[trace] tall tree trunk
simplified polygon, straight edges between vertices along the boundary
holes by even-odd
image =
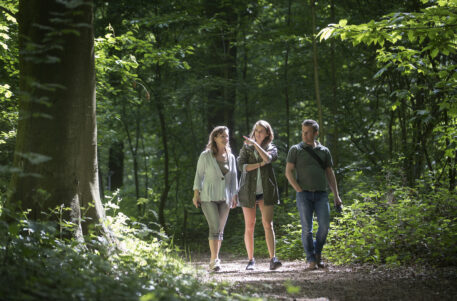
[[[323,144],[325,143],[325,133],[323,121],[322,111],[322,107],[320,97],[319,79],[318,66],[317,46],[316,39],[316,14],[314,0],[310,0],[312,19],[312,36],[313,56],[314,82],[316,102],[318,111],[320,130],[320,139]]]
[[[124,143],[121,141],[115,142],[110,146],[109,153],[108,167],[109,171],[108,178],[109,176],[108,187],[109,190],[113,191],[122,187],[123,185],[124,160]]]
[[[243,34],[244,39],[243,50],[243,59],[242,80],[242,88],[244,101],[245,113],[245,133],[249,133],[251,127],[249,118],[250,114],[249,105],[249,96],[248,98],[249,93],[249,89],[247,83],[247,78],[248,54],[248,49],[246,45],[247,41],[246,37],[246,33]]]
[[[165,216],[165,207],[168,197],[169,192],[171,185],[169,179],[169,160],[170,162],[169,156],[168,141],[166,124],[165,117],[164,106],[162,96],[160,92],[160,87],[162,78],[161,75],[161,68],[159,64],[156,64],[155,75],[156,73],[156,83],[155,81],[156,89],[153,91],[156,91],[155,95],[154,100],[159,118],[160,126],[160,132],[162,140],[162,144],[164,155],[164,175],[164,186],[160,197],[159,210],[158,214],[159,216],[159,223],[167,233],[167,231]]]
[[[290,144],[290,111],[289,94],[288,71],[289,63],[288,65],[289,60],[289,56],[290,46],[288,39],[286,42],[286,49],[284,61],[284,95],[285,99],[286,119],[286,148],[288,151]],[[287,31],[290,27],[291,15],[291,0],[288,0],[288,4],[287,25]],[[284,181],[284,187],[285,195],[288,196],[289,185],[288,181]]]
[[[104,187],[103,176],[104,176],[99,164],[98,170],[98,174],[99,188],[100,198],[103,203],[104,199],[104,195],[105,193],[104,191]],[[97,150],[97,162],[100,162],[100,158],[99,154],[100,154],[98,147]]]
[[[336,76],[335,44],[335,40],[331,38],[330,51],[331,78],[332,92],[332,101],[330,105],[330,109],[333,121],[338,114],[338,110],[337,87],[338,86]],[[339,126],[332,122],[332,128],[331,145],[333,161],[335,166],[338,166],[339,164],[340,153],[338,145],[339,135]],[[331,23],[336,23],[335,12],[335,8],[334,1],[332,0],[330,2]]]
[[[223,1],[212,0],[208,0],[204,3],[207,10],[207,16],[211,18],[222,18],[224,24],[218,28],[219,32],[215,32],[212,39],[208,62],[210,63],[209,72],[214,83],[208,95],[208,111],[207,115],[208,125],[208,130],[211,131],[215,126],[222,125],[226,125],[230,130],[230,144],[233,150],[237,149],[236,141],[233,137],[235,122],[234,116],[236,97],[236,87],[235,83],[237,77],[236,66],[237,48],[235,43],[237,34],[236,31],[238,17],[231,3]]]
[[[95,207],[90,208],[87,214],[97,223],[105,217],[99,194],[97,156],[97,141],[95,100],[94,42],[92,20],[92,11],[93,1],[70,1],[66,2],[51,0],[20,0],[19,7],[20,63],[20,87],[21,93],[19,106],[20,114],[14,162],[14,166],[21,170],[21,174],[14,174],[11,181],[12,194],[10,200],[11,205],[17,205],[18,209],[31,209],[29,218],[37,220],[46,219],[58,220],[59,217],[43,215],[61,204],[72,209],[64,218],[72,221],[77,225],[76,234],[78,238],[86,229],[87,223],[81,224],[81,207],[89,208],[89,203],[94,203]],[[64,32],[64,28],[69,33],[56,35]]]

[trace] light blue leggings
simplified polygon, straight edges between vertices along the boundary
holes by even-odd
[[[225,201],[211,201],[209,202],[201,202],[201,206],[204,214],[208,223],[209,229],[209,235],[208,240],[223,240],[223,233],[228,216],[230,209]]]

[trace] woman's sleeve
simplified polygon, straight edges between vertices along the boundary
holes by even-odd
[[[247,147],[243,146],[240,151],[240,155],[238,157],[236,161],[237,161],[238,168],[241,172],[245,172],[246,165],[248,164],[248,158],[246,148]]]
[[[267,153],[271,156],[271,160],[270,162],[276,161],[278,158],[278,153],[277,148],[274,144],[270,144],[270,145],[267,152],[269,152]]]
[[[205,169],[205,162],[204,153],[202,153],[199,158],[197,163],[197,167],[195,176],[194,181],[193,190],[197,190],[201,191],[202,189],[202,185],[204,177]]]
[[[231,173],[232,177],[231,182],[231,189],[232,195],[235,195],[238,191],[238,185],[237,170],[236,161],[234,155],[230,155],[232,156],[232,164],[231,168],[233,172]]]

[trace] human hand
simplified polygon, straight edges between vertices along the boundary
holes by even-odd
[[[233,196],[233,197],[231,201],[231,209],[232,209],[236,208],[237,204],[237,195]]]
[[[200,205],[201,201],[199,196],[194,196],[192,202],[193,200],[193,203],[196,208],[200,207]]]
[[[253,145],[255,144],[255,140],[246,136],[243,136],[244,140],[245,139],[244,143],[248,145]]]
[[[336,212],[341,213],[342,211],[342,202],[339,196],[336,196],[334,199],[334,207],[336,211]]]

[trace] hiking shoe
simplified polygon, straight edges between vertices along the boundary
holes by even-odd
[[[275,270],[283,265],[282,264],[276,257],[273,257],[270,261],[270,270]]]
[[[320,268],[325,268],[326,266],[324,262],[322,261],[321,254],[315,254],[317,267]]]
[[[255,266],[255,262],[254,258],[250,260],[249,259],[247,266],[246,265],[246,270],[254,270]]]
[[[307,267],[306,270],[315,270],[317,269],[317,265],[315,261],[310,261],[312,262],[309,262]]]
[[[209,267],[210,271],[212,271],[216,272],[220,270],[221,268],[220,259],[217,259],[213,261],[210,261],[210,263]]]

